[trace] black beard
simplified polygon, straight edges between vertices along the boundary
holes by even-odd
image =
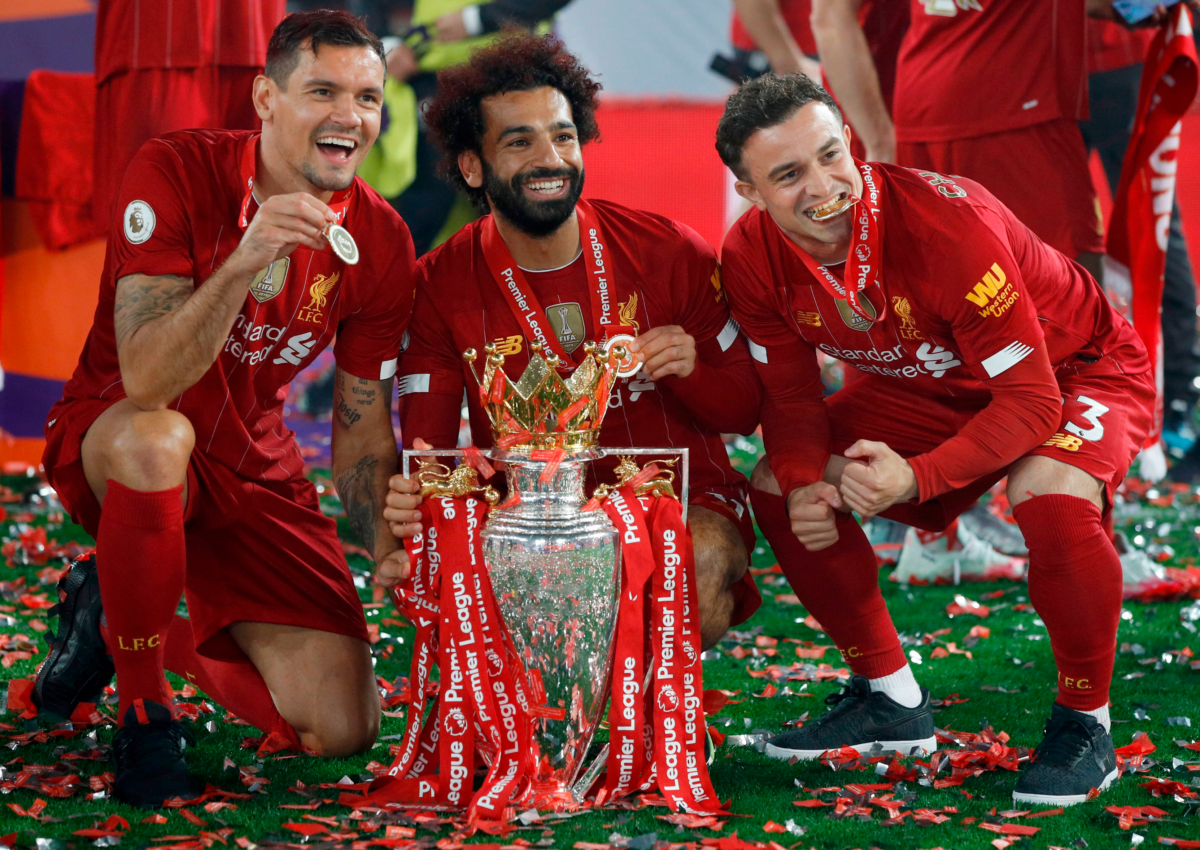
[[[556,170],[539,168],[515,175],[507,184],[497,176],[485,160],[482,164],[484,181],[483,188],[496,213],[527,235],[537,238],[549,236],[570,218],[581,195],[584,183],[584,171],[568,167]],[[522,188],[525,183],[533,180],[562,178],[568,181],[568,193],[560,199],[537,201],[530,200],[524,194]]]

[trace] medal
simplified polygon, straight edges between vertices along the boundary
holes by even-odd
[[[614,346],[624,346],[627,354],[619,362],[617,372],[618,377],[625,378],[633,376],[641,369],[642,359],[640,355],[631,350],[630,346],[636,338],[629,334],[617,334],[608,338],[605,350],[611,352]]]
[[[329,223],[322,232],[329,242],[334,253],[344,262],[349,265],[355,265],[359,262],[360,254],[354,239],[346,228],[337,224]]]
[[[887,312],[886,298],[878,313],[862,293],[870,286],[879,287],[882,293],[882,266],[883,226],[880,208],[883,190],[882,183],[878,182],[870,165],[857,162],[863,182],[863,198],[849,197],[849,203],[858,205],[846,264],[844,285],[822,264],[818,263],[806,252],[785,236],[784,241],[801,260],[815,279],[835,301],[846,324],[855,330],[868,331],[876,321],[885,319]]]

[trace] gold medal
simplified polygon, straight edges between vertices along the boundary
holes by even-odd
[[[349,265],[356,265],[359,261],[360,255],[355,240],[348,231],[340,225],[331,223],[327,225],[323,232],[329,242],[334,253],[344,262]]]
[[[619,362],[617,372],[618,377],[627,378],[637,374],[642,364],[641,356],[630,349],[630,344],[634,342],[635,336],[628,334],[616,334],[607,340],[606,350],[611,351],[614,346],[624,346],[626,350],[626,356]]]

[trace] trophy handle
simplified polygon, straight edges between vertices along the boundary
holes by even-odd
[[[682,520],[686,525],[688,513],[688,505],[690,466],[690,450],[686,448],[626,448],[598,447],[591,450],[596,459],[611,455],[640,456],[654,455],[659,456],[667,455],[679,457],[682,469],[681,478],[681,494]],[[401,474],[405,477],[410,477],[410,459],[427,458],[461,458],[465,455],[462,449],[435,449],[427,450],[405,449],[402,453],[402,465]],[[482,455],[490,459],[497,459],[495,449],[480,450]]]
[[[679,448],[631,448],[599,447],[593,451],[597,451],[599,457],[613,456],[645,456],[649,455],[660,456],[675,456],[679,458],[682,471],[680,481],[682,516],[682,521],[686,525],[688,513],[689,480],[690,466],[690,451],[687,447]]]

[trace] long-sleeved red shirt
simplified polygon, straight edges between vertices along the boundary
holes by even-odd
[[[923,501],[1003,468],[1049,437],[1059,422],[1062,401],[1053,371],[1073,355],[1119,354],[1127,372],[1150,369],[1145,353],[1132,327],[1112,309],[1097,283],[1079,266],[1042,242],[981,186],[971,181],[873,163],[875,178],[882,181],[883,258],[882,289],[868,288],[864,294],[877,314],[887,307],[885,319],[866,323],[820,286],[768,213],[752,210],[730,229],[721,257],[732,310],[748,339],[765,389],[762,423],[770,464],[785,494],[821,478],[830,454],[829,428],[815,351],[819,350],[865,372],[903,382],[914,392],[983,408],[965,428],[934,450],[910,459]],[[845,265],[829,267],[839,277]]]
[[[730,464],[720,433],[751,433],[757,426],[762,389],[746,346],[730,317],[714,249],[690,228],[662,217],[602,201],[590,201],[611,255],[615,299],[623,306],[632,303],[640,334],[658,326],[679,325],[697,341],[696,369],[686,378],[669,377],[653,382],[644,372],[616,382],[601,433],[601,445],[611,447],[687,447],[690,451],[690,475],[692,486],[735,484],[746,480]],[[409,447],[418,436],[438,448],[456,446],[464,390],[474,445],[485,447],[492,444],[490,423],[479,405],[475,382],[460,353],[495,341],[507,354],[505,372],[515,381],[528,363],[528,339],[488,266],[480,243],[484,219],[471,224],[421,260],[418,266],[418,294],[399,370],[400,415],[404,444]],[[522,273],[562,341],[569,334],[570,351],[586,340],[598,340],[591,313],[588,275],[583,256],[555,271]]]

